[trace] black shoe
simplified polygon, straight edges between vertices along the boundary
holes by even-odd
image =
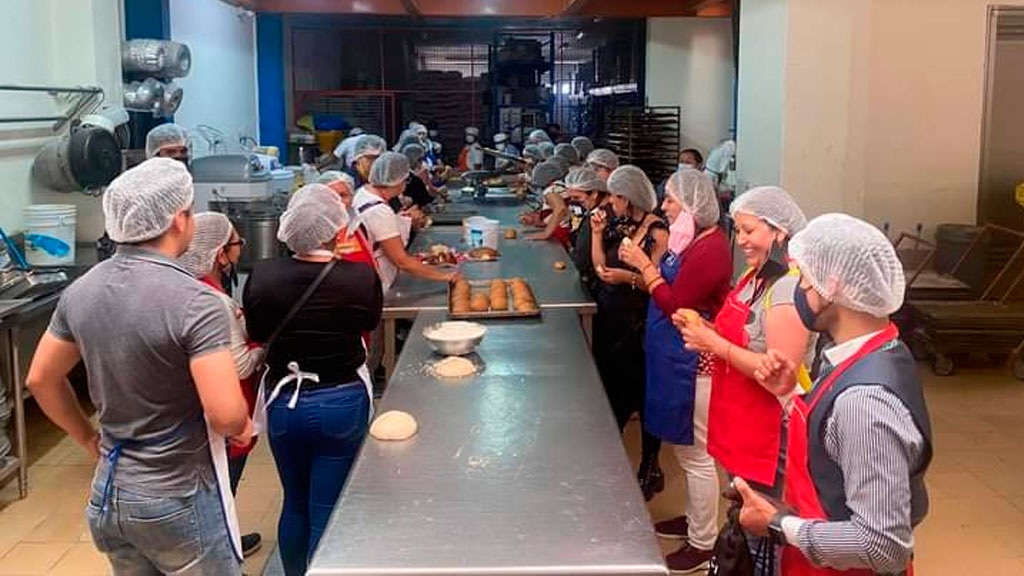
[[[646,502],[649,501],[657,494],[663,491],[665,483],[663,473],[656,459],[648,462],[642,462],[638,474],[638,481]]]
[[[241,541],[243,557],[249,557],[259,551],[262,545],[262,539],[259,533],[254,532],[247,534],[241,536]]]
[[[655,524],[655,531],[658,537],[673,540],[684,540],[688,538],[688,520],[685,515],[659,522]]]

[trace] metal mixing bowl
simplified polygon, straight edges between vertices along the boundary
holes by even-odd
[[[431,337],[432,333],[440,328],[442,324],[436,324],[425,327],[423,331],[424,337],[433,349],[440,354],[445,355],[455,355],[460,356],[472,353],[482,341],[486,333],[486,327],[473,323],[465,323],[481,327],[479,334],[471,338],[459,339],[439,339]]]

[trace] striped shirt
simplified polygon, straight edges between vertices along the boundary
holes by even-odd
[[[787,540],[796,544],[803,554],[815,564],[838,569],[866,568],[881,574],[899,574],[909,565],[913,550],[910,476],[918,468],[925,454],[925,441],[908,410],[896,396],[881,386],[867,385],[848,389],[837,397],[825,428],[825,448],[828,455],[842,470],[847,503],[852,515],[849,521],[807,521],[786,517],[784,524]],[[834,367],[850,357],[876,332],[824,351],[826,357]]]

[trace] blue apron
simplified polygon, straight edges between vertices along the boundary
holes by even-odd
[[[698,354],[686,350],[681,336],[671,321],[651,298],[648,307],[646,326],[646,389],[644,409],[644,427],[647,432],[671,444],[692,445],[695,395],[695,384],[698,365]],[[661,277],[670,285],[674,282],[684,257],[667,250],[660,263]]]

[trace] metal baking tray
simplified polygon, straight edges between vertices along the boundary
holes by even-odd
[[[525,318],[541,316],[540,304],[536,299],[536,295],[527,280],[526,284],[537,306],[535,310],[528,311],[516,310],[511,288],[508,279],[504,279],[506,283],[506,291],[509,309],[501,311],[492,310],[484,312],[471,311],[462,313],[453,312],[452,295],[453,284],[448,284],[447,304],[449,318],[460,320],[501,318]],[[471,295],[480,291],[485,291],[489,295],[492,278],[485,280],[469,280]]]

